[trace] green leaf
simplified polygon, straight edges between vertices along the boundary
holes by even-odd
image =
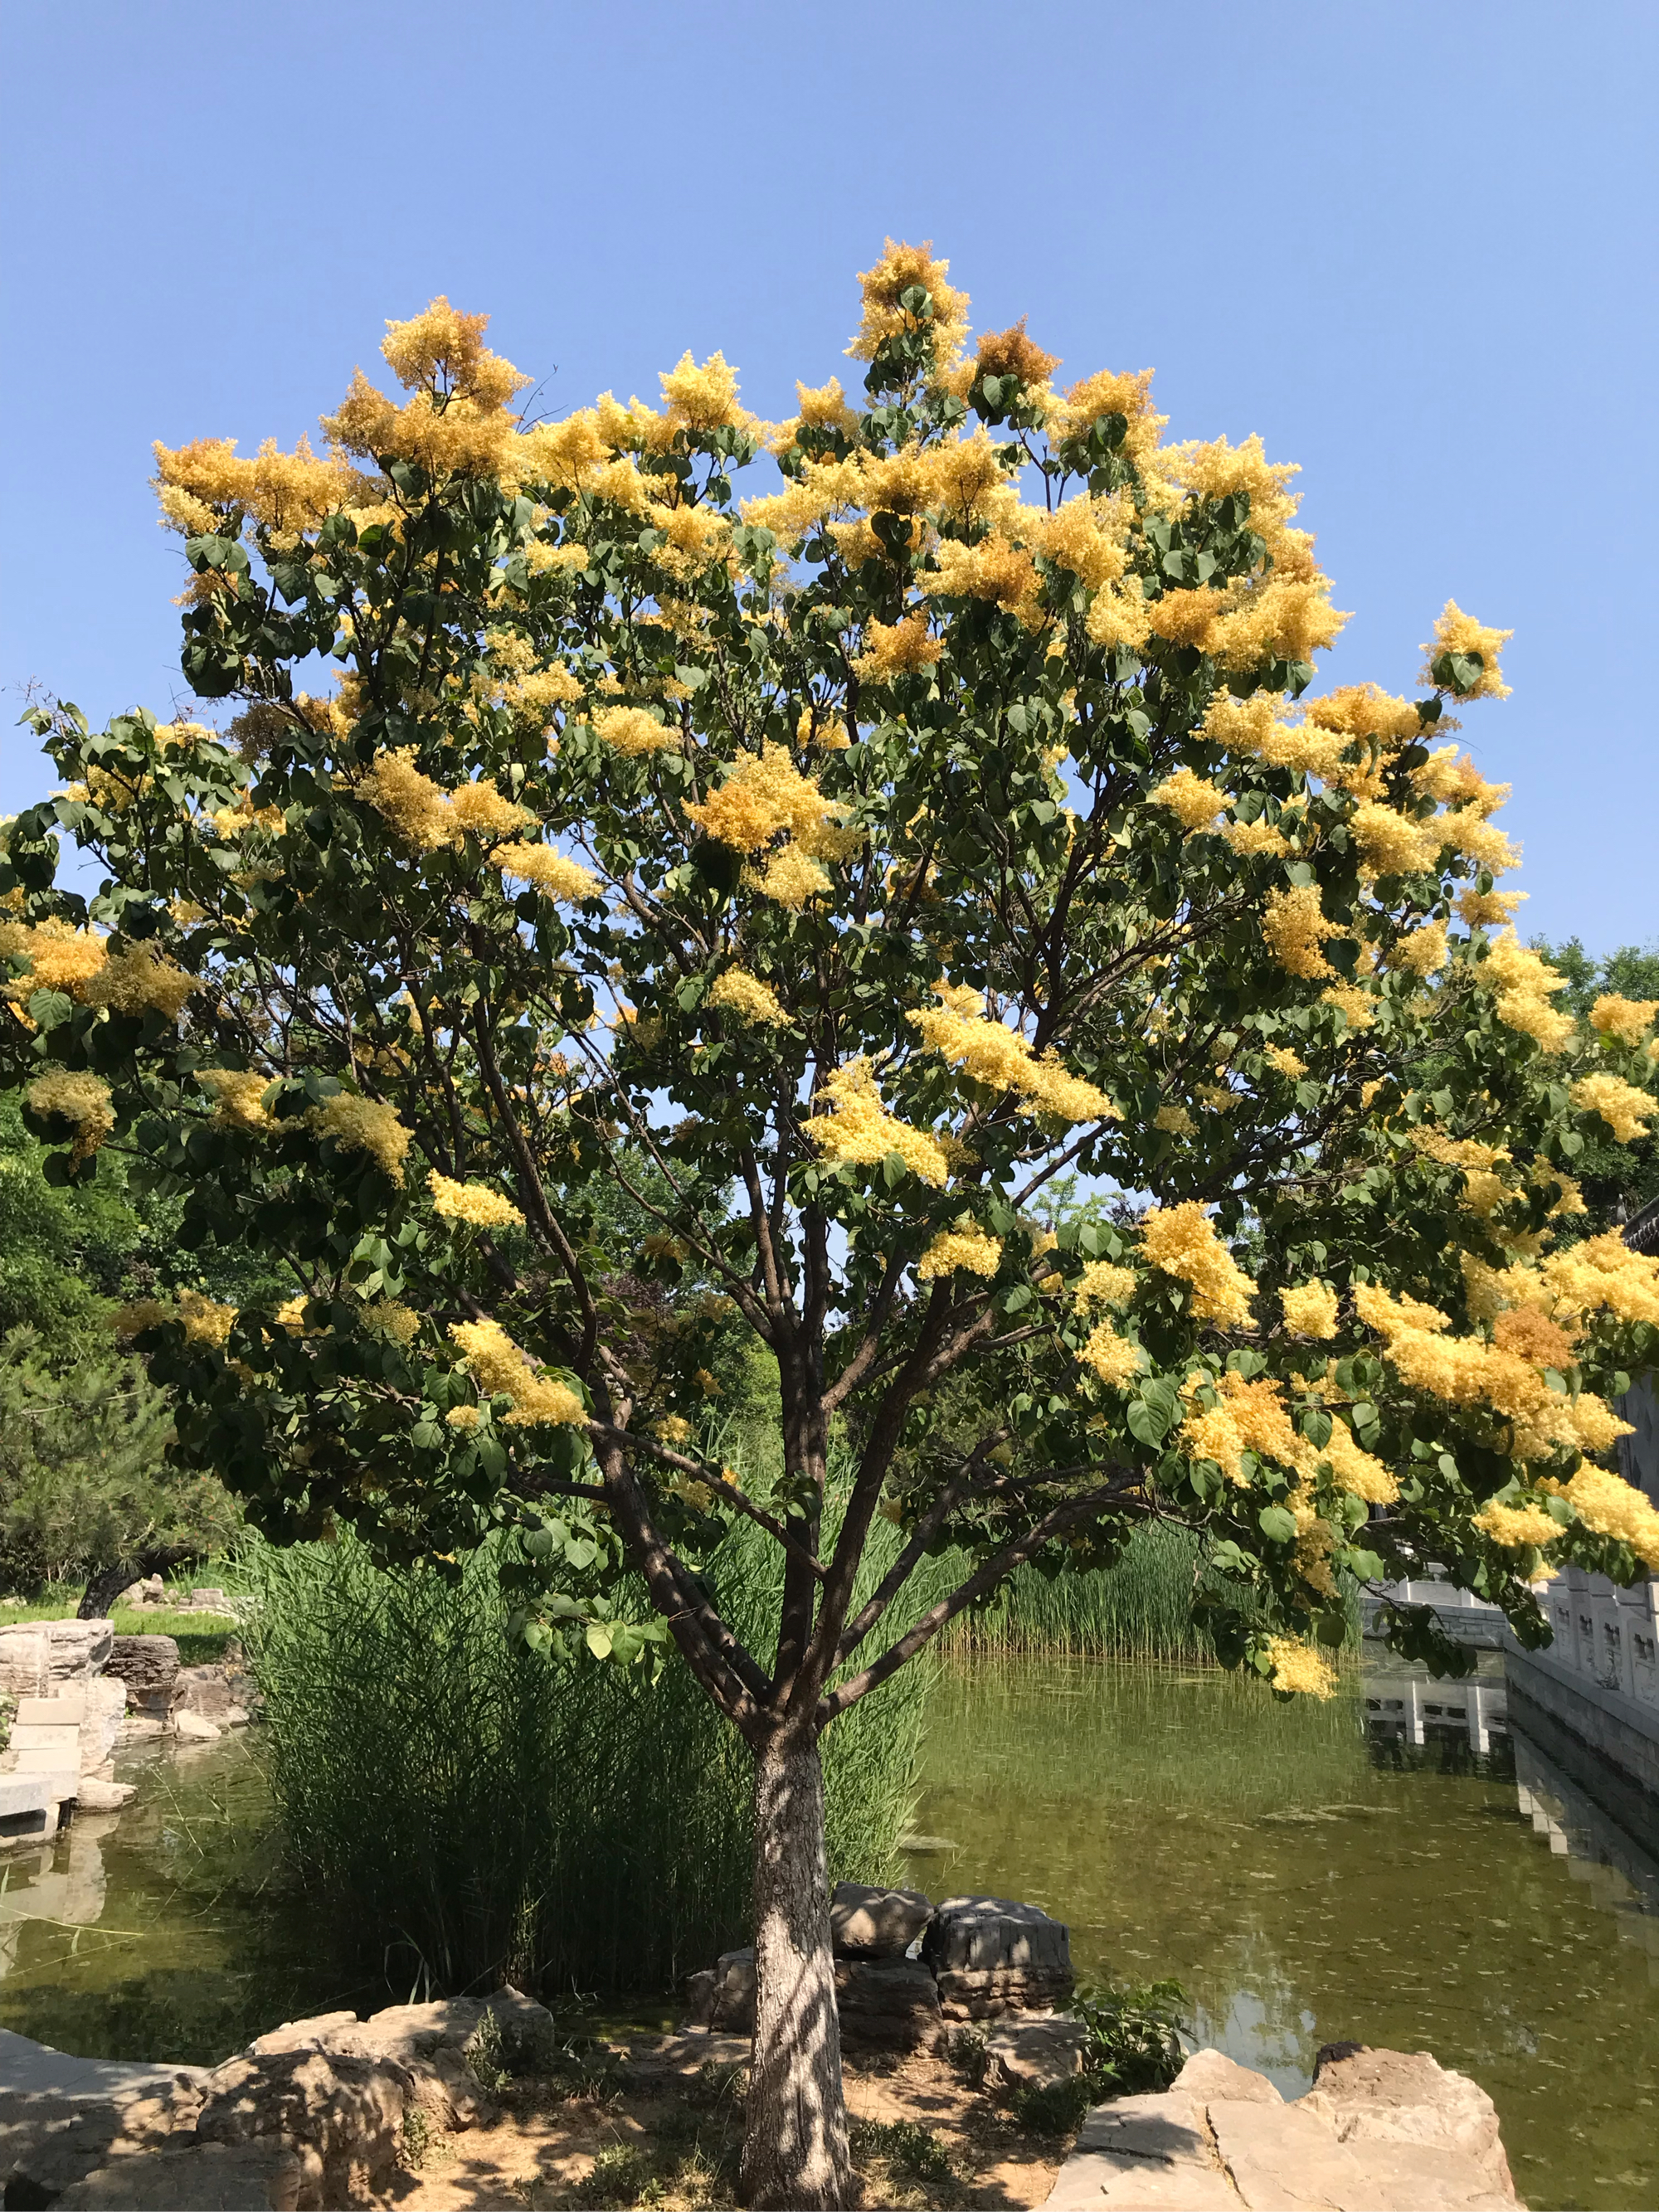
[[[1263,1534],[1271,1540],[1281,1543],[1294,1542],[1297,1534],[1297,1523],[1294,1516],[1285,1506],[1270,1504],[1261,1510],[1257,1516],[1257,1522]]]

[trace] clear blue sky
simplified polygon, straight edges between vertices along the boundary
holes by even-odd
[[[793,380],[836,373],[857,313],[854,277],[891,234],[936,242],[988,329],[1023,313],[1069,375],[1153,364],[1172,435],[1263,434],[1271,455],[1303,463],[1304,514],[1353,621],[1321,677],[1407,687],[1444,599],[1513,630],[1510,702],[1470,709],[1466,730],[1483,772],[1516,783],[1504,824],[1526,845],[1524,927],[1603,948],[1659,934],[1652,877],[1656,522],[1654,235],[1658,8],[1647,4],[1188,0],[873,4],[872,0],[498,0],[471,7],[381,0],[9,0],[0,23],[3,143],[6,469],[0,684],[39,683],[98,716],[177,699],[178,542],[155,528],[148,441],[213,434],[290,442],[376,354],[382,326],[439,293],[493,315],[492,340],[567,409],[607,386],[646,393],[684,349],[726,350],[758,412],[789,412]],[[48,785],[11,695],[0,702],[0,807],[15,811]]]

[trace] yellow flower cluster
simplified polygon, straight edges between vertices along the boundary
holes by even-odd
[[[1510,696],[1509,687],[1502,682],[1499,659],[1502,648],[1514,633],[1481,625],[1449,599],[1437,623],[1432,641],[1424,645],[1425,662],[1419,680],[1428,685],[1436,683],[1431,663],[1443,653],[1479,655],[1484,667],[1476,685],[1461,695],[1468,699],[1490,696],[1502,699]]]
[[[587,1417],[580,1397],[566,1385],[536,1370],[526,1355],[496,1322],[487,1319],[452,1324],[447,1333],[487,1395],[507,1396],[512,1407],[506,1418],[508,1425],[581,1425]]]
[[[1190,1112],[1184,1106],[1171,1103],[1160,1106],[1153,1116],[1152,1124],[1154,1128],[1178,1137],[1191,1138],[1196,1134],[1196,1125]]]
[[[394,1343],[406,1350],[420,1329],[420,1316],[415,1310],[398,1301],[376,1301],[363,1305],[359,1318],[362,1328],[368,1333]]]
[[[1435,817],[1420,823],[1385,805],[1366,800],[1357,807],[1349,824],[1359,853],[1362,880],[1375,880],[1377,877],[1409,874],[1433,867],[1443,840]]]
[[[1450,1338],[1449,1316],[1410,1297],[1396,1297],[1375,1285],[1358,1285],[1352,1295],[1361,1320],[1384,1338],[1386,1358],[1405,1382],[1449,1404],[1485,1411],[1510,1425],[1509,1454],[1521,1462],[1550,1457],[1559,1451],[1595,1452],[1605,1449],[1629,1429],[1592,1393],[1572,1399],[1549,1387],[1532,1343],[1518,1349],[1480,1337]]]
[[[1263,1047],[1262,1056],[1279,1073],[1292,1081],[1300,1079],[1308,1073],[1307,1063],[1291,1048],[1270,1044]]]
[[[1075,1304],[1085,1310],[1097,1304],[1116,1307],[1127,1304],[1133,1296],[1139,1280],[1133,1269],[1096,1260],[1085,1264],[1072,1291]]]
[[[320,1136],[331,1139],[343,1149],[361,1149],[370,1153],[392,1182],[401,1188],[404,1179],[402,1164],[411,1139],[392,1108],[356,1093],[343,1091],[310,1109],[304,1118]]]
[[[769,855],[763,870],[744,870],[744,881],[765,896],[792,911],[800,911],[810,900],[829,895],[835,888],[827,871],[799,844],[792,842]]]
[[[1122,1118],[1114,1103],[1099,1089],[1069,1073],[1052,1049],[1038,1057],[1029,1042],[1003,1023],[984,1018],[982,997],[970,988],[942,981],[936,993],[942,1004],[937,1010],[913,1010],[906,1018],[919,1030],[924,1045],[991,1089],[1014,1091],[1038,1115],[1068,1122]]]
[[[88,988],[100,974],[107,958],[104,939],[93,930],[77,930],[54,918],[31,926],[14,921],[0,922],[0,957],[27,957],[31,963],[30,971],[0,986],[5,996],[21,1003],[38,990],[63,991],[85,1004]]]
[[[741,1022],[778,1027],[786,1025],[790,1018],[769,986],[744,969],[734,966],[720,975],[708,994],[708,1006],[726,1008]]]
[[[890,625],[872,619],[865,627],[862,651],[852,664],[855,673],[865,684],[884,684],[899,675],[915,672],[937,664],[943,652],[942,640],[929,634],[926,615],[919,611]]]
[[[76,1133],[70,1158],[77,1163],[97,1151],[114,1127],[115,1117],[109,1086],[92,1073],[52,1070],[32,1081],[24,1093],[27,1105],[38,1115],[58,1116],[70,1124]]]
[[[1444,965],[1449,955],[1447,922],[1437,919],[1409,933],[1396,944],[1390,956],[1390,963],[1425,979]]]
[[[1548,966],[1540,955],[1522,945],[1511,926],[1494,939],[1487,957],[1473,969],[1475,984],[1494,994],[1494,1010],[1504,1025],[1534,1038],[1547,1054],[1556,1054],[1565,1048],[1576,1031],[1572,1018],[1549,1005],[1550,997],[1565,988],[1567,978]]]
[[[1045,425],[1051,444],[1057,447],[1086,434],[1095,423],[1111,415],[1121,415],[1127,422],[1121,449],[1139,474],[1146,476],[1158,447],[1158,435],[1169,419],[1154,411],[1151,390],[1153,372],[1149,369],[1138,372],[1100,372],[1072,386],[1061,401],[1051,408]]]
[[[523,1225],[524,1217],[520,1208],[503,1195],[486,1185],[458,1182],[432,1169],[427,1179],[435,1212],[441,1217],[480,1229]]]
[[[807,1133],[826,1159],[862,1165],[877,1165],[890,1153],[897,1154],[911,1171],[930,1184],[941,1187],[948,1178],[948,1164],[945,1152],[933,1137],[887,1114],[870,1060],[861,1056],[833,1071],[819,1085],[833,1110],[812,1115],[805,1124]]]
[[[599,879],[583,866],[548,845],[517,841],[496,848],[491,859],[505,880],[530,884],[557,901],[574,904],[599,895]]]
[[[1334,1696],[1340,1680],[1334,1668],[1314,1645],[1285,1638],[1273,1638],[1267,1642],[1267,1655],[1272,1665],[1271,1686],[1282,1692],[1309,1694],[1325,1701]]]
[[[308,1299],[303,1291],[291,1297],[277,1308],[275,1317],[276,1323],[289,1335],[298,1338],[319,1335],[324,1332],[307,1323],[305,1315]]]
[[[239,1315],[235,1305],[219,1303],[191,1289],[184,1289],[179,1294],[179,1314],[187,1340],[219,1348],[226,1342]]]
[[[176,1022],[189,996],[199,988],[196,981],[179,969],[154,943],[145,940],[134,943],[125,953],[110,956],[84,989],[85,1002],[131,1016],[155,1010],[170,1022]]]
[[[1472,888],[1467,888],[1458,893],[1455,902],[1458,915],[1470,929],[1500,927],[1511,919],[1516,909],[1529,896],[1523,892],[1493,892],[1483,895]]]
[[[1176,814],[1188,836],[1210,830],[1228,805],[1227,794],[1212,783],[1197,776],[1190,769],[1183,766],[1148,793],[1150,802],[1167,808]]]
[[[1581,1110],[1595,1113],[1610,1128],[1616,1141],[1627,1144],[1648,1133],[1648,1123],[1659,1109],[1659,1100],[1611,1073],[1597,1073],[1581,1079],[1570,1086],[1569,1097]]]
[[[969,295],[947,282],[949,262],[933,257],[930,242],[916,247],[887,239],[881,259],[870,270],[860,274],[864,310],[859,332],[847,350],[852,357],[871,362],[884,341],[917,327],[910,313],[898,304],[902,295],[913,286],[921,286],[931,296],[936,367],[941,374],[953,365],[965,342]]]
[[[1514,1506],[1492,1501],[1474,1516],[1474,1525],[1503,1547],[1518,1550],[1541,1547],[1560,1538],[1565,1531],[1544,1509],[1534,1504]]]
[[[812,856],[845,857],[861,841],[838,828],[839,803],[824,799],[815,780],[799,772],[784,745],[768,742],[759,756],[746,752],[732,766],[720,787],[703,803],[682,802],[683,811],[704,836],[744,854],[757,854],[781,832],[787,831]]]
[[[1281,1293],[1281,1304],[1286,1326],[1296,1334],[1320,1340],[1331,1340],[1337,1333],[1339,1302],[1336,1291],[1323,1282],[1316,1281],[1285,1288]]]
[[[1318,885],[1308,884],[1268,893],[1262,923],[1263,936],[1273,957],[1289,974],[1309,981],[1331,976],[1335,973],[1320,950],[1322,940],[1342,934],[1339,925],[1328,921],[1322,915]]]
[[[1659,1573],[1659,1513],[1643,1493],[1615,1474],[1600,1468],[1583,1465],[1565,1484],[1547,1480],[1541,1486],[1566,1499],[1584,1524],[1597,1534],[1612,1536],[1631,1546],[1651,1573]]]
[[[222,1069],[198,1070],[196,1080],[213,1095],[216,1102],[215,1118],[222,1122],[254,1133],[265,1133],[277,1126],[264,1103],[265,1093],[270,1087],[270,1079],[261,1073]]]
[[[1143,1250],[1148,1263],[1188,1284],[1193,1291],[1192,1310],[1194,1317],[1225,1327],[1248,1327],[1255,1285],[1221,1243],[1201,1203],[1188,1201],[1170,1207],[1152,1207],[1141,1220],[1140,1233]]]
[[[1248,1480],[1242,1462],[1247,1449],[1310,1480],[1316,1475],[1319,1455],[1294,1427],[1279,1384],[1268,1379],[1249,1381],[1227,1370],[1214,1381],[1218,1402],[1209,1407],[1196,1404],[1185,1418],[1181,1432],[1190,1457],[1212,1462],[1230,1481],[1241,1486]]]
[[[1519,1297],[1538,1286],[1569,1314],[1582,1315],[1606,1312],[1625,1322],[1644,1321],[1659,1327],[1659,1255],[1644,1255],[1632,1251],[1616,1231],[1586,1239],[1545,1260],[1535,1273],[1525,1269],[1508,1269],[1499,1279],[1504,1292]]]
[[[1599,995],[1589,1011],[1590,1025],[1601,1035],[1613,1036],[1629,1045],[1638,1045],[1659,1014],[1659,1000],[1643,1001],[1614,994]]]
[[[637,757],[680,747],[680,733],[644,708],[619,706],[595,710],[591,718],[592,726],[602,742],[626,757]]]
[[[188,535],[217,534],[224,509],[242,508],[267,528],[292,535],[313,529],[350,500],[359,479],[338,458],[318,459],[302,435],[292,454],[281,453],[273,441],[265,441],[255,459],[238,458],[234,440],[204,439],[172,451],[157,441],[153,447],[157,466],[155,483],[164,517]]]
[[[965,1218],[954,1228],[936,1234],[916,1263],[915,1273],[919,1280],[931,1280],[960,1271],[987,1278],[994,1277],[1000,1262],[1003,1243]]]
[[[368,801],[392,826],[405,842],[422,850],[459,845],[468,830],[482,836],[512,835],[533,819],[527,810],[503,798],[492,784],[465,785],[452,793],[413,767],[415,750],[411,745],[381,754],[358,782],[358,794]]]
[[[1141,1372],[1143,1356],[1138,1344],[1117,1333],[1109,1322],[1103,1321],[1095,1328],[1079,1350],[1078,1358],[1110,1388],[1127,1390]]]

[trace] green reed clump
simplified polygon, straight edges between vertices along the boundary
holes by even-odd
[[[344,1535],[332,1544],[251,1551],[249,1657],[265,1703],[273,1793],[290,1856],[343,1933],[398,1987],[453,1992],[510,1978],[544,1990],[661,1991],[744,1937],[749,1913],[751,1761],[673,1653],[659,1680],[586,1657],[549,1661],[508,1640],[492,1546],[469,1558],[457,1577],[376,1570],[362,1545]],[[824,1741],[831,1877],[887,1878],[910,1810],[927,1677],[908,1670],[830,1729]],[[738,1632],[757,1633],[777,1588],[770,1545],[744,1523],[714,1553],[708,1575]]]
[[[995,1656],[1020,1650],[1067,1657],[1157,1657],[1192,1663],[1214,1658],[1209,1634],[1194,1620],[1193,1597],[1200,1583],[1198,1540],[1182,1528],[1150,1522],[1134,1532],[1117,1560],[1109,1568],[1047,1577],[1033,1565],[1017,1570],[990,1607],[962,1617],[953,1625],[952,1648],[964,1655]]]

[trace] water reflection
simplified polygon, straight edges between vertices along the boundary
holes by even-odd
[[[1215,1674],[1044,1662],[969,1669],[946,1678],[932,1717],[919,1826],[957,1849],[914,1861],[908,1877],[935,1896],[970,1890],[1033,1899],[1069,1921],[1080,1972],[1125,1979],[1176,1974],[1194,1995],[1200,2033],[1295,2095],[1307,2086],[1319,2044],[1340,2038],[1434,2053],[1479,2079],[1498,2102],[1521,2195],[1534,2206],[1624,2207],[1659,2203],[1659,2010],[1652,2001],[1651,1902],[1638,1843],[1611,1834],[1508,1721],[1498,1656],[1466,1683],[1439,1683],[1385,1656],[1352,1676],[1329,1705],[1279,1705],[1255,1686]],[[1544,1847],[1534,1816],[1542,1808],[1565,1848]]]
[[[0,1853],[0,2026],[83,2056],[215,2063],[280,2020],[352,2002],[302,1893],[284,1875],[276,1848],[264,1774],[252,1746],[240,1735],[174,1756],[123,1759],[118,1771],[139,1792],[120,1814],[76,1816],[47,1844]]]

